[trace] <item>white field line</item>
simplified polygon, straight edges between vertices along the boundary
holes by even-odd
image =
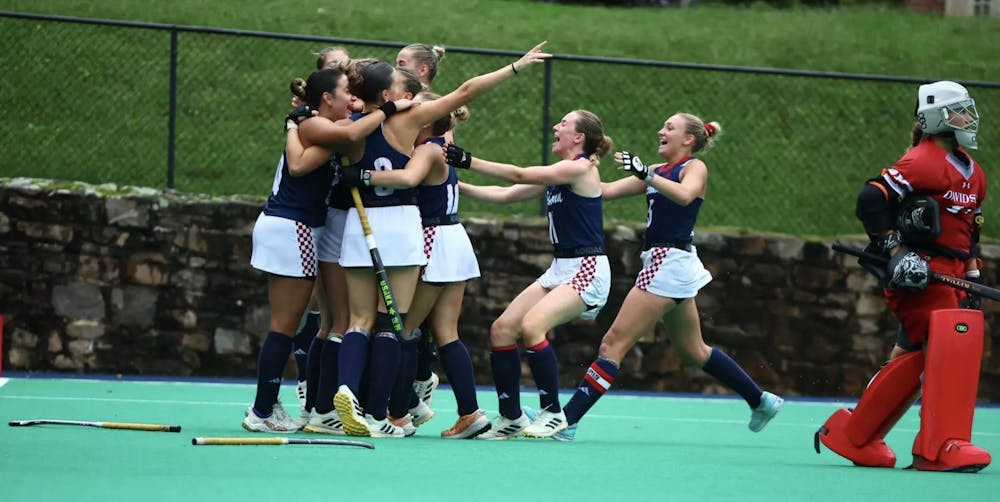
[[[2,387],[9,382],[10,379],[8,378],[0,378],[0,387]]]
[[[245,402],[173,400],[161,399],[107,398],[93,397],[0,395],[0,399],[56,401],[111,402],[116,403],[208,406],[241,407],[247,406]],[[724,419],[671,417],[659,415],[617,415],[592,413],[587,415],[588,420],[603,420],[653,422],[696,423],[727,424],[744,424],[746,419]],[[771,427],[807,428],[815,429],[820,425],[819,421],[811,423],[791,423],[779,421],[771,422]],[[830,408],[838,407],[837,403],[830,403],[792,402],[793,407],[802,404],[823,405]],[[691,401],[698,401],[702,403],[717,402],[726,402],[718,399],[676,398],[680,400]],[[1000,436],[1000,432],[987,432],[977,431],[973,433],[978,436]],[[894,430],[912,433],[916,433],[918,429],[899,427]],[[435,411],[445,413],[452,410],[436,409]],[[497,410],[486,410],[493,415]],[[675,399],[667,396],[660,399]],[[626,396],[626,398],[634,398],[637,396]]]

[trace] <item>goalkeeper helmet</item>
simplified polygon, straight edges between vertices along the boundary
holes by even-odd
[[[938,134],[952,132],[960,145],[973,149],[977,149],[977,134],[979,122],[979,116],[976,110],[975,103],[964,86],[952,81],[940,81],[922,85],[918,88],[918,101],[916,111],[916,116],[921,130],[927,134]]]

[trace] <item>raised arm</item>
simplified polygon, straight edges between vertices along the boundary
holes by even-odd
[[[413,103],[409,100],[399,100],[385,103],[376,110],[355,121],[347,119],[331,122],[330,120],[318,121],[313,118],[306,119],[300,125],[301,134],[306,143],[324,145],[348,144],[362,140],[377,129],[383,121],[396,112],[408,109]]]
[[[467,103],[484,92],[494,87],[505,80],[525,70],[530,66],[551,58],[553,55],[541,51],[546,42],[542,41],[516,61],[490,73],[473,77],[465,82],[455,90],[439,99],[423,103],[404,114],[400,114],[398,120],[406,120],[412,125],[421,126],[444,116]]]
[[[288,126],[286,136],[285,159],[291,176],[296,177],[303,176],[311,172],[328,161],[333,154],[333,150],[324,146],[314,145],[304,149],[297,127]],[[331,122],[324,118],[320,118],[315,121]]]
[[[517,202],[539,197],[545,193],[545,187],[537,185],[525,185],[521,184],[506,187],[498,186],[481,186],[459,181],[460,194],[476,200],[498,203]]]
[[[700,160],[694,159],[684,166],[679,182],[675,182],[664,177],[655,175],[642,162],[637,156],[628,152],[615,152],[615,161],[621,164],[620,168],[644,182],[672,201],[682,206],[687,206],[696,199],[704,196],[707,183],[707,166]]]
[[[509,182],[540,185],[561,185],[573,183],[589,169],[590,165],[589,161],[581,160],[563,160],[548,166],[535,166],[522,168],[511,164],[495,162],[472,156],[469,152],[454,144],[449,144],[446,151],[449,164],[461,168],[469,168]]]
[[[612,182],[601,182],[603,199],[607,201],[629,196],[645,193],[647,187],[645,183],[633,176],[629,176]]]

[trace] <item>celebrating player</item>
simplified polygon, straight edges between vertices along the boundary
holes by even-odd
[[[983,343],[983,314],[978,310],[957,308],[965,294],[942,283],[927,281],[931,272],[979,280],[978,240],[982,223],[981,208],[987,185],[984,172],[964,148],[975,149],[979,117],[969,91],[955,82],[941,81],[919,86],[912,146],[893,166],[867,182],[858,197],[856,212],[872,242],[868,249],[889,258],[887,266],[865,260],[860,263],[882,281],[886,301],[904,328],[890,359],[871,380],[854,410],[840,409],[831,416],[815,435],[825,446],[859,466],[894,467],[897,456],[882,439],[917,398],[922,386],[921,425],[913,446],[913,467],[920,470],[976,472],[991,462],[989,452],[970,443]]]
[[[475,199],[496,202],[516,202],[546,195],[550,238],[556,254],[548,270],[518,295],[491,326],[491,363],[499,404],[500,415],[490,430],[478,436],[479,439],[501,440],[525,435],[545,437],[566,427],[566,420],[558,399],[558,366],[554,349],[546,337],[548,331],[575,318],[594,319],[607,300],[610,289],[610,268],[604,245],[601,180],[597,164],[610,150],[613,142],[604,133],[600,119],[589,111],[577,110],[567,114],[553,129],[556,137],[551,150],[562,159],[551,165],[525,168],[483,160],[454,145],[448,147],[448,162],[456,167],[469,168],[515,183],[508,187],[461,184],[462,193]],[[539,391],[541,410],[533,421],[523,414],[520,404],[521,361],[517,344],[518,338],[523,339],[528,363]]]
[[[651,332],[662,318],[673,347],[688,366],[702,369],[742,396],[752,410],[749,428],[755,432],[760,431],[780,409],[784,400],[769,392],[764,392],[733,359],[720,349],[708,346],[703,340],[696,300],[697,292],[711,281],[711,275],[703,266],[692,243],[697,216],[705,198],[708,170],[706,164],[691,154],[711,148],[722,128],[715,122],[705,123],[693,114],[679,113],[668,118],[659,132],[659,155],[667,162],[648,167],[635,155],[629,152],[617,152],[615,158],[632,177],[604,184],[604,196],[606,200],[645,193],[648,203],[648,219],[642,255],[643,267],[599,347],[599,357],[591,364],[573,396],[565,407],[566,424],[545,434],[559,440],[573,440],[579,420],[613,384],[622,361],[639,338]]]

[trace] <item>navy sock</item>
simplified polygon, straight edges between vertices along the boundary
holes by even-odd
[[[419,350],[417,343],[400,343],[400,361],[395,382],[389,400],[389,413],[392,417],[400,418],[406,415],[411,407],[411,397],[416,394],[413,389],[414,376],[415,376]]]
[[[292,350],[293,343],[292,338],[276,332],[270,331],[267,335],[261,347],[258,361],[257,378],[257,389],[253,409],[261,417],[270,416],[273,410],[273,405],[277,401],[285,365]]]
[[[501,415],[510,419],[515,419],[521,415],[519,390],[521,371],[521,363],[517,345],[499,347],[493,347],[490,354],[492,372],[497,393],[499,410]]]
[[[304,322],[297,332],[294,338],[294,354],[297,365],[298,374],[297,379],[300,382],[307,380],[308,354],[311,344],[317,333],[319,327],[320,313],[311,311],[306,314]]]
[[[742,396],[753,410],[759,406],[762,390],[736,362],[722,350],[712,348],[711,355],[702,369]]]
[[[558,364],[554,350],[548,340],[544,340],[540,343],[531,347],[526,347],[525,354],[538,389],[541,409],[556,413],[561,411],[558,394],[559,386]]]
[[[432,374],[432,364],[435,358],[433,342],[430,331],[424,327],[421,331],[421,336],[418,345],[419,354],[416,368],[415,379],[424,381],[430,379]]]
[[[571,399],[564,408],[567,423],[571,425],[577,423],[611,386],[617,377],[619,367],[613,361],[600,357],[591,364]]]
[[[349,331],[344,336],[340,348],[338,360],[338,380],[340,385],[346,385],[355,395],[359,396],[361,378],[366,366],[368,358],[369,344],[367,333],[360,331]]]
[[[321,356],[320,354],[321,367],[318,377],[316,399],[314,404],[316,413],[327,413],[333,410],[333,399],[339,387],[338,372],[339,359],[341,340],[337,338],[331,338],[323,342]]]
[[[306,394],[306,401],[305,405],[307,410],[315,408],[321,373],[325,366],[322,360],[322,354],[326,341],[321,337],[318,336],[313,338],[309,348],[307,360],[307,370],[306,379],[307,383]]]
[[[382,332],[376,334],[372,342],[369,386],[368,397],[365,407],[365,411],[377,420],[385,419],[390,394],[394,386],[400,362],[400,344],[393,333]]]
[[[471,358],[466,346],[461,340],[456,340],[438,349],[440,360],[457,402],[458,416],[469,415],[479,409],[475,386],[475,377]]]

